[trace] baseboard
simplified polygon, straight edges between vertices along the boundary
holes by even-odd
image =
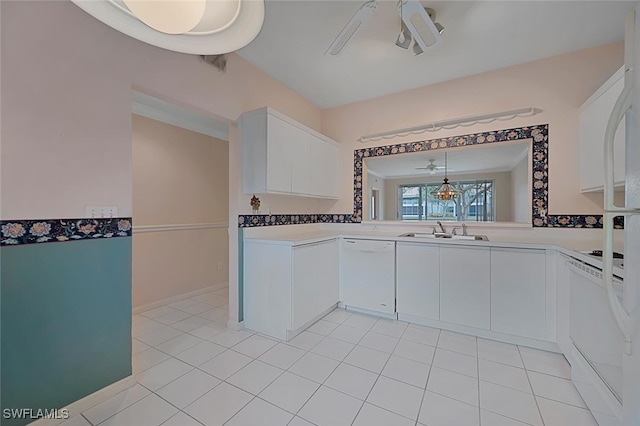
[[[244,323],[245,322],[241,321],[240,322],[229,319],[227,322],[227,327],[230,329],[236,330],[240,330],[244,329]]]
[[[68,410],[69,418],[71,418],[106,400],[127,389],[135,385],[136,381],[134,375],[130,375],[87,396],[68,405],[64,409]],[[56,426],[68,419],[45,419],[43,418],[30,423],[31,426]]]
[[[213,290],[220,289],[224,288],[228,286],[228,282],[224,282],[189,292],[185,293],[158,301],[147,304],[133,308],[132,312],[134,315],[152,309],[183,300],[189,298],[195,297]]]

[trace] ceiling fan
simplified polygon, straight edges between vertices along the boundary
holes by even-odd
[[[436,159],[428,159],[429,163],[427,166],[423,167],[416,167],[415,170],[424,170],[428,171],[430,175],[432,175],[436,174],[438,170],[446,169],[446,167],[444,166],[437,166],[435,163]],[[449,170],[454,171],[456,170],[449,169]]]
[[[414,43],[413,50],[415,55],[419,55],[425,50],[442,40],[443,26],[435,21],[435,10],[425,7],[417,0],[398,0],[398,11],[401,18],[401,30],[395,45],[407,49],[413,39]],[[324,54],[338,55],[354,35],[360,30],[373,14],[377,7],[377,0],[371,0],[363,4],[356,12]]]

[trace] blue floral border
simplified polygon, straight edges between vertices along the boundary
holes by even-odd
[[[533,148],[532,163],[532,227],[602,228],[603,215],[548,215],[548,164],[549,124],[543,124],[525,127],[515,128],[422,141],[367,148],[354,150],[354,203],[353,222],[362,222],[363,196],[363,161],[367,158],[394,155],[456,147],[504,142],[531,139]],[[618,217],[614,222],[614,227],[623,228],[623,217]]]
[[[239,228],[266,226],[303,224],[324,223],[353,223],[353,219],[351,214],[275,214],[273,215],[240,215],[238,218],[238,224]]]
[[[132,233],[132,218],[128,217],[106,218],[95,219],[91,218],[67,219],[16,220],[6,220],[0,221],[0,246],[12,246],[44,243],[73,241],[91,239],[121,237],[130,237]]]

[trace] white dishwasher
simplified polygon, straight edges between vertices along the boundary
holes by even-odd
[[[358,239],[343,239],[341,244],[340,293],[340,300],[348,307],[354,307],[389,314],[395,314],[395,241],[389,241]]]

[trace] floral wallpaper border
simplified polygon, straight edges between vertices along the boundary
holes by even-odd
[[[96,219],[92,218],[68,219],[15,220],[6,220],[0,221],[0,246],[14,246],[18,245],[73,241],[91,239],[122,237],[130,237],[132,233],[132,218],[128,217],[104,218]]]
[[[354,150],[354,210],[352,220],[356,224],[362,221],[363,211],[363,161],[367,158],[393,155],[457,147],[531,139],[533,148],[532,163],[532,227],[594,228],[602,228],[603,215],[549,215],[548,196],[548,159],[549,127],[548,123],[525,127],[515,128],[422,141],[366,148]],[[617,217],[614,223],[614,227],[623,228],[623,217]]]
[[[238,225],[240,228],[264,226],[287,225],[302,224],[325,223],[353,223],[353,219],[351,214],[275,214],[271,215],[240,215],[238,218]]]

